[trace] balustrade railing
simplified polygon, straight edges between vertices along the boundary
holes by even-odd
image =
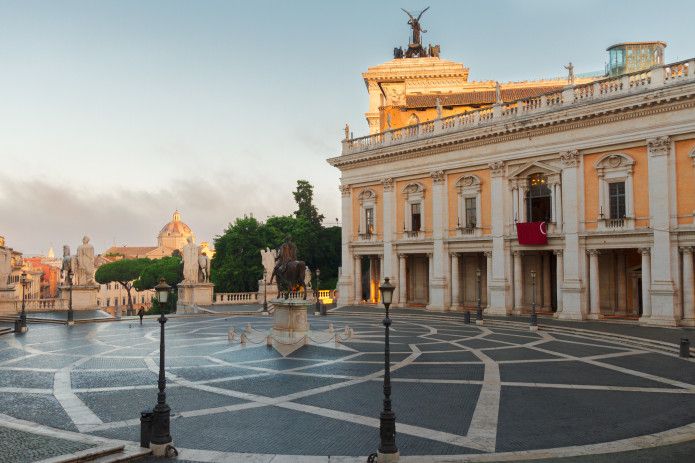
[[[605,219],[605,227],[608,228],[623,228],[625,225],[625,219],[623,218],[618,218],[614,219]]]
[[[567,91],[552,91],[536,97],[517,100],[452,116],[362,137],[344,140],[343,145],[343,154],[350,154],[369,150],[388,145],[434,136],[440,133],[473,128],[501,120],[537,114],[576,104],[599,100],[641,91],[646,91],[681,82],[695,80],[695,58],[620,76],[600,79],[593,82],[564,88]]]
[[[253,304],[259,301],[259,292],[239,292],[237,293],[215,293],[214,304],[223,304],[227,305],[242,304]]]

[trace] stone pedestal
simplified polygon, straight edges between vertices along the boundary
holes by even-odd
[[[5,287],[0,289],[0,315],[16,315],[18,312],[18,308],[21,301],[16,300],[15,289],[12,287]]]
[[[211,283],[180,283],[178,286],[178,299],[177,304],[180,306],[191,306],[195,305],[200,306],[209,306],[213,304],[214,285]]]
[[[273,321],[273,325],[269,339],[269,343],[280,353],[284,356],[286,356],[308,343],[308,339],[309,325],[307,315],[308,309],[312,308],[312,303],[308,301],[299,299],[274,299],[270,302],[274,305]]]
[[[278,297],[279,291],[276,283],[271,284],[267,284],[267,289],[265,286],[264,280],[258,280],[258,292],[259,296],[258,299],[262,305],[264,299],[264,295],[266,296],[269,304],[271,300]],[[265,288],[266,293],[263,292]]]
[[[73,285],[71,290],[69,286],[60,286],[60,299],[62,300],[61,307],[67,310],[69,306],[70,290],[72,293],[72,306],[73,310],[95,310],[98,308],[97,297],[99,289],[99,285]]]

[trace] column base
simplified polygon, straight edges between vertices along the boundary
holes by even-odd
[[[602,316],[598,313],[589,313],[588,315],[587,313],[586,319],[591,320],[599,320],[601,317]]]
[[[531,325],[530,327],[529,325],[529,330],[532,332],[538,331],[539,328],[536,324],[535,326]]]
[[[488,307],[484,309],[484,313],[488,315],[495,316],[506,316],[510,314],[506,307]]]
[[[484,325],[484,320],[475,320],[475,324],[478,325]]]
[[[581,313],[575,313],[563,311],[562,312],[556,313],[553,317],[559,320],[570,320],[579,321],[584,320],[587,318]]]
[[[437,312],[444,312],[448,310],[444,307],[445,306],[438,305],[427,305],[425,308],[426,311]]]
[[[659,317],[652,316],[648,317],[640,317],[638,321],[639,321],[640,325],[654,326],[658,326],[673,327],[678,326],[678,321],[673,317]]]
[[[389,453],[385,454],[385,453],[378,452],[377,455],[377,459],[378,463],[387,463],[398,462],[399,460],[400,454],[399,452],[393,453]]]
[[[695,327],[695,318],[685,318],[681,320],[679,324],[680,326]]]

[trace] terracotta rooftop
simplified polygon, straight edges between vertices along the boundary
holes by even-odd
[[[436,98],[440,99],[442,106],[462,106],[488,104],[494,104],[496,99],[495,90],[489,90],[450,94],[406,95],[406,107],[411,108],[421,108],[436,107]],[[505,102],[538,96],[544,93],[555,91],[560,91],[567,84],[563,83],[555,86],[544,86],[524,88],[501,89],[502,100]]]
[[[121,255],[125,258],[131,259],[134,258],[145,258],[148,253],[158,248],[155,246],[113,246],[104,251],[103,255],[107,257],[110,255]]]

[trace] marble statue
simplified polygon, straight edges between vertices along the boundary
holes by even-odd
[[[74,283],[71,279],[74,275],[75,264],[73,256],[71,256],[70,251],[70,247],[67,245],[63,245],[63,255],[61,269],[61,274],[62,284],[67,285]]]
[[[501,92],[501,88],[499,82],[495,82],[495,97],[496,101],[495,104],[502,104],[503,100],[502,99]]]
[[[265,250],[260,250],[262,262],[266,275],[272,275],[274,269],[277,256],[277,250],[273,249],[266,248]]]
[[[9,287],[8,283],[8,279],[12,271],[12,250],[9,248],[4,246],[4,242],[3,245],[0,245],[0,288],[5,288]]]
[[[311,285],[312,274],[309,268],[307,266],[305,269],[304,282],[306,287],[310,287]]]
[[[211,259],[205,253],[201,253],[198,258],[199,274],[199,280],[202,282],[207,283],[209,282],[211,263]]]
[[[83,244],[77,248],[76,259],[76,281],[77,285],[91,285],[95,284],[94,275],[95,271],[94,260],[95,258],[93,245],[89,244],[90,238],[84,235],[82,242]]]
[[[344,140],[349,140],[350,138],[350,129],[349,124],[346,123],[344,128],[345,136]]]
[[[568,84],[570,85],[574,85],[575,81],[574,67],[571,61],[569,64],[563,67],[568,70]]]
[[[201,255],[200,248],[193,241],[193,237],[189,236],[187,239],[187,243],[183,248],[182,252],[183,260],[183,272],[184,282],[189,283],[199,283],[199,267],[200,269],[199,256]]]
[[[436,100],[436,105],[437,119],[441,119],[442,117],[443,108],[442,105],[441,101],[439,97],[437,97]]]

